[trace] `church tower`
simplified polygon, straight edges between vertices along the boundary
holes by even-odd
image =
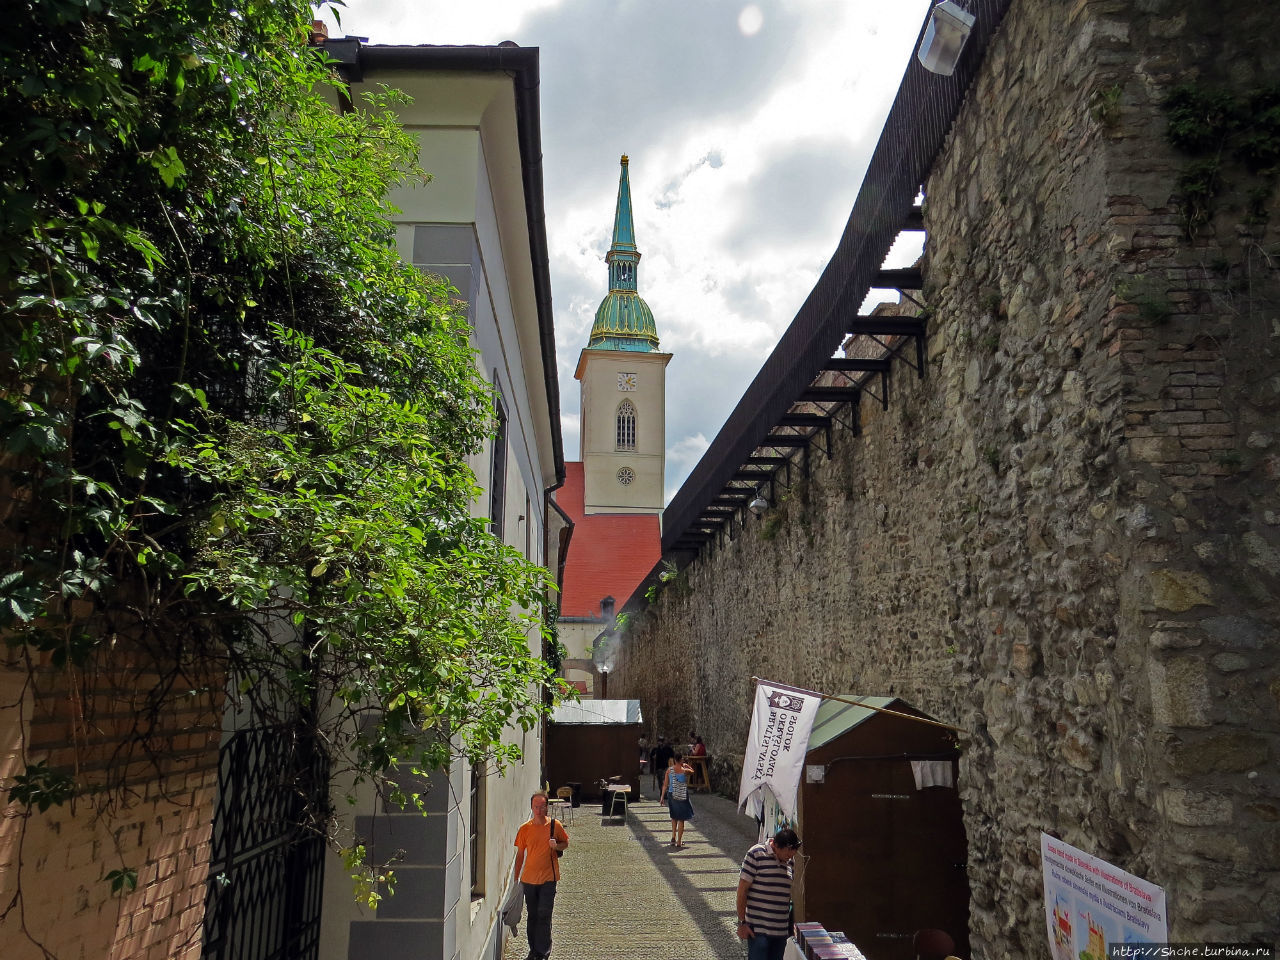
[[[665,457],[665,368],[672,354],[661,353],[652,311],[638,293],[637,272],[640,255],[635,243],[627,155],[622,157],[612,242],[606,257],[610,289],[597,311],[587,347],[581,353],[575,376],[581,383],[581,454],[584,476],[584,508],[586,513],[661,514],[663,506]]]

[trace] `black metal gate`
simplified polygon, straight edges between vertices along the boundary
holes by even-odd
[[[328,762],[321,751],[311,749],[290,728],[260,727],[236,732],[221,748],[218,798],[214,824],[203,941],[203,960],[314,960],[318,955],[325,843],[322,834],[302,825],[310,798],[323,804]]]

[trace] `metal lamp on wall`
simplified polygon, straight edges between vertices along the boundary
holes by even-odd
[[[768,510],[770,505],[767,499],[763,495],[763,493],[758,491],[756,497],[748,503],[748,508],[755,516],[760,516]]]
[[[918,60],[928,71],[945,76],[952,76],[976,18],[951,0],[943,0],[933,7],[917,53]]]

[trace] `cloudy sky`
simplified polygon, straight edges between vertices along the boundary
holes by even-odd
[[[348,0],[337,35],[361,35],[373,43],[491,44],[506,40],[540,48],[542,130],[547,221],[566,459],[578,459],[578,386],[572,374],[608,282],[604,257],[611,236],[620,154],[629,154],[637,243],[640,250],[639,290],[654,312],[662,349],[675,355],[667,370],[667,495],[669,500],[698,460],[797,311],[834,250],[929,5],[923,0]],[[909,264],[915,253],[905,248],[893,260]]]

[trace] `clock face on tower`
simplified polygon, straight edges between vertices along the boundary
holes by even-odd
[[[620,372],[618,375],[618,389],[621,391],[634,391],[637,387],[637,374],[633,372]]]

